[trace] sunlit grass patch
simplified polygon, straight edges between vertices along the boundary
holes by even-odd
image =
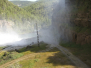
[[[22,56],[24,55],[21,53],[15,52],[11,52],[3,51],[1,52],[0,53],[0,65],[1,65],[5,63],[13,60],[21,57]]]
[[[36,63],[40,60],[38,59],[30,59],[32,60],[26,59],[28,60],[24,60],[20,62],[20,64],[22,67],[23,68],[33,68],[35,64]]]
[[[8,66],[10,67],[5,67],[8,68],[21,68],[21,65],[18,63],[13,63],[15,64]]]
[[[51,49],[51,50],[47,52],[43,52],[32,57],[26,59],[19,62],[21,66],[21,68],[58,68],[62,67],[67,68],[75,68],[75,67],[71,61],[64,55],[56,48],[55,48]]]
[[[43,50],[45,50],[47,47],[46,48],[47,44],[45,43],[41,43],[39,48],[37,45],[33,45],[33,47],[31,48],[26,49],[26,47],[25,47],[21,49],[16,51],[12,51],[10,52],[4,51],[0,52],[0,65],[4,64],[5,63],[19,58],[25,55],[26,55],[37,52]],[[17,51],[18,51],[18,52],[17,53]]]

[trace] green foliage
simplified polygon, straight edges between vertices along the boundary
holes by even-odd
[[[31,13],[27,12],[27,11],[21,8],[20,8],[18,6],[16,6],[10,2],[7,1],[7,0],[2,0],[0,1],[0,5],[1,7],[0,8],[1,10],[0,10],[1,19],[6,19],[6,20],[10,20],[14,22],[14,26],[13,27],[16,28],[13,30],[18,29],[19,31],[22,31],[23,29],[19,29],[21,27],[23,28],[24,26],[22,26],[24,22],[25,23],[24,25],[26,26],[26,25],[28,25],[28,24],[26,24],[26,22],[24,21],[31,20],[31,18],[33,18],[32,20],[34,19],[34,16],[33,15],[31,16]],[[28,26],[29,27],[32,25]],[[26,24],[26,25],[25,24]]]
[[[37,18],[40,22],[41,26],[42,24],[46,26],[47,26],[51,24],[51,18],[54,5],[55,2],[59,0],[49,0],[51,1],[46,0],[42,0],[40,1],[35,3],[29,6],[24,8],[27,12],[29,12],[37,17]]]
[[[27,1],[9,1],[11,2],[15,5],[21,5],[18,7],[23,7],[28,6],[34,3],[35,2]]]
[[[7,0],[1,0],[0,3],[0,7],[1,5],[0,10],[0,18],[3,19],[10,20],[14,22],[14,24],[13,28],[16,32],[21,33],[32,32],[34,29],[31,28],[34,27],[35,23],[38,23],[38,25],[40,28],[49,26],[51,23],[51,19],[53,8],[54,3],[59,0],[52,0],[48,1],[44,0],[41,0],[35,3],[34,3],[27,7],[21,8],[15,5]]]
[[[34,53],[35,52],[42,51],[40,50],[45,50],[47,47],[46,48],[47,44],[45,43],[40,43],[40,47],[37,46],[37,44],[33,45],[32,48],[27,49],[26,47],[19,50],[20,54],[22,52],[25,54],[27,54],[28,51],[31,51],[28,53],[33,52]]]

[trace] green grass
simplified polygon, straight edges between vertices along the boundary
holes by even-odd
[[[14,52],[8,52],[4,51],[4,52],[0,53],[0,65],[1,65],[12,60],[19,58],[24,55],[22,53]],[[7,54],[4,56],[5,52]]]
[[[60,45],[67,48],[68,49],[76,56],[82,60],[84,62],[91,67],[91,44],[87,44],[83,45],[72,43],[61,43]]]
[[[23,67],[21,68],[33,68],[35,64],[36,63],[40,60],[38,59],[32,59],[30,60],[24,60],[21,62],[19,63],[24,65],[21,66]]]
[[[20,68],[62,68],[60,67],[67,68],[74,68],[75,67],[67,57],[63,54],[62,53],[61,51],[56,48],[54,48],[52,49],[47,52],[43,52],[38,54],[34,56],[31,56],[28,58],[18,62],[16,62],[20,64],[19,65],[22,67]],[[9,66],[8,68],[10,68]],[[14,64],[13,63],[13,65],[14,65]],[[15,63],[15,64],[16,64],[16,63]]]
[[[19,53],[23,53],[24,55],[37,52],[43,50],[45,50],[47,47],[46,48],[47,44],[45,43],[40,43],[40,47],[37,46],[37,44],[33,45],[32,48],[30,48],[26,49],[26,47],[19,50]]]
[[[33,45],[33,48],[26,49],[26,47],[19,50],[19,52],[14,51],[10,52],[4,51],[0,52],[0,65],[1,65],[7,62],[11,61],[15,59],[17,59],[25,55],[37,52],[43,50],[44,50],[48,47],[45,46],[48,44],[44,43],[41,43],[39,48],[37,45]],[[4,57],[5,52],[6,54]],[[34,60],[37,61],[37,60],[38,59]]]

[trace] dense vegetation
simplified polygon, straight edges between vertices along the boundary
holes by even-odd
[[[14,22],[14,25],[13,28],[15,28],[16,30],[18,29],[18,30],[21,30],[21,31],[25,29],[26,30],[25,27],[23,27],[23,25],[28,25],[28,23],[24,22],[28,20],[30,20],[33,19],[35,17],[31,13],[27,12],[23,9],[18,7],[19,7],[14,5],[14,4],[12,4],[11,2],[8,2],[7,0],[2,0],[0,1],[0,5],[1,7],[0,7],[0,19],[2,19],[2,20],[7,20],[7,21],[10,20]],[[30,27],[30,26],[27,26],[27,27]],[[22,26],[21,26],[22,25]],[[17,28],[17,29],[16,28]],[[19,28],[19,29],[18,28]]]
[[[21,33],[26,32],[24,33],[29,32],[30,32],[34,30],[34,27],[35,23],[38,23],[39,28],[41,28],[41,26],[45,25],[46,26],[50,25],[51,21],[51,17],[53,8],[54,1],[55,2],[58,0],[53,0],[49,1],[41,0],[37,2],[36,2],[33,4],[27,7],[21,8],[6,0],[1,0],[0,5],[1,6],[0,9],[0,19],[6,20],[10,20],[14,22],[13,30],[14,28],[16,32],[17,31]]]
[[[36,2],[26,1],[9,1],[11,2],[15,5],[19,5],[17,6],[22,7],[28,6]]]
[[[52,0],[50,1],[46,0],[42,0],[29,6],[24,8],[27,12],[29,12],[37,17],[37,18],[41,24],[41,26],[46,26],[51,23],[52,12],[54,7],[55,2],[59,1],[57,0]],[[42,21],[42,22],[41,23],[41,21]]]

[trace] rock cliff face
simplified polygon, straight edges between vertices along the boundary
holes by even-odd
[[[82,44],[80,45],[89,44],[91,43],[91,35],[89,34],[90,35],[83,33],[73,33],[73,42],[76,42],[76,44]]]
[[[54,28],[56,32],[58,29],[58,33],[56,33],[61,35],[57,38],[61,37],[60,38],[60,40],[63,41],[68,41],[66,42],[70,41],[75,42],[77,44],[82,44],[80,45],[89,44],[91,43],[91,0],[83,0],[85,1],[79,0],[81,1],[77,0],[73,1],[74,0],[64,0],[65,2],[65,6],[63,0],[61,0],[54,10],[53,17],[53,24],[55,28]]]
[[[73,37],[73,41],[77,43],[78,44],[84,45],[85,44],[90,44],[91,42],[91,0],[81,1],[79,1],[77,0],[75,3],[77,10],[76,8],[76,12],[75,14],[74,12],[75,16],[73,19],[73,24],[76,26],[73,26],[77,28],[74,30],[73,31],[73,35],[72,33]],[[77,33],[77,31],[78,31],[78,32]]]
[[[4,32],[8,32],[13,31],[14,22],[10,21],[2,20],[0,20],[0,31]]]

